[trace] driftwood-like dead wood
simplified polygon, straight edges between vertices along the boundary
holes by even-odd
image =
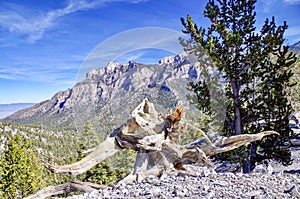
[[[178,106],[175,111],[165,116],[161,115],[155,110],[154,105],[146,99],[134,109],[129,120],[111,133],[109,137],[97,147],[94,151],[78,162],[67,165],[58,166],[48,165],[48,168],[55,173],[69,173],[75,175],[83,173],[107,158],[113,155],[118,151],[125,149],[131,149],[137,151],[136,161],[132,172],[118,183],[126,183],[134,181],[140,182],[145,178],[151,175],[158,176],[163,175],[165,171],[170,172],[177,170],[185,170],[184,165],[199,162],[205,165],[214,166],[208,157],[224,152],[228,151],[261,139],[266,136],[279,133],[272,131],[268,131],[255,134],[244,134],[220,139],[217,143],[212,143],[208,136],[202,131],[196,127],[190,125],[194,130],[202,132],[204,138],[195,142],[185,145],[181,145],[177,143],[177,139],[180,132],[176,125],[182,118],[182,107]],[[135,134],[135,131],[140,128],[147,134],[142,136]],[[57,192],[52,187],[53,195]],[[49,193],[48,189],[46,192]]]
[[[73,181],[73,182],[63,184],[55,186],[51,186],[47,187],[28,197],[24,198],[25,199],[36,199],[45,198],[51,196],[60,194],[64,194],[74,192],[91,192],[99,189],[103,189],[107,187],[106,186],[88,182]]]
[[[48,167],[52,172],[57,173],[69,173],[73,175],[78,175],[83,173],[104,160],[109,157],[113,155],[117,152],[123,149],[119,147],[114,138],[109,137],[103,142],[91,153],[90,154],[79,161],[72,164],[67,165],[59,166],[48,165]]]
[[[211,145],[203,144],[203,142],[199,141],[200,142],[195,142],[186,146],[188,148],[194,148],[194,146],[198,146],[207,156],[213,156],[217,154],[229,151],[240,147],[248,144],[255,141],[261,140],[263,137],[274,134],[279,135],[276,131],[266,131],[256,134],[244,134],[228,137],[223,137],[222,139],[215,143]]]

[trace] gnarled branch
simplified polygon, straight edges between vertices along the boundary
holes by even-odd
[[[75,192],[91,192],[99,189],[103,189],[107,187],[105,185],[101,185],[89,182],[86,182],[74,181],[72,182],[63,184],[55,186],[50,186],[43,189],[34,194],[29,196],[23,199],[29,199],[46,198],[55,195],[68,193]]]
[[[228,151],[261,139],[266,136],[279,133],[272,131],[267,131],[256,134],[245,134],[234,136],[228,138],[224,137],[214,144],[205,133],[196,127],[190,125],[195,130],[202,132],[204,138],[186,145],[179,145],[176,141],[179,134],[179,128],[175,128],[175,124],[182,119],[182,107],[180,106],[175,109],[175,111],[164,117],[155,110],[154,105],[146,99],[134,109],[129,120],[111,133],[109,137],[103,142],[91,153],[78,162],[67,165],[57,166],[49,165],[48,167],[52,172],[59,173],[69,173],[75,175],[83,173],[107,158],[113,155],[118,151],[125,149],[131,149],[137,151],[136,161],[132,172],[119,183],[127,183],[133,181],[140,181],[152,174],[156,176],[162,175],[165,171],[180,170],[185,170],[184,165],[199,162],[206,165],[213,166],[209,158],[219,153]],[[57,186],[48,189],[56,193],[62,193],[56,190],[62,191],[67,187],[76,185],[68,183],[66,184]],[[147,134],[143,136],[133,133],[140,128]]]

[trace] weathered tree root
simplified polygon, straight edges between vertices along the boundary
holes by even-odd
[[[152,103],[145,99],[132,113],[131,118],[124,124],[112,132],[108,138],[103,142],[91,153],[78,162],[67,165],[57,166],[49,165],[46,167],[55,173],[69,173],[73,175],[82,174],[91,168],[117,152],[124,149],[130,149],[138,151],[135,164],[132,172],[118,183],[139,182],[151,175],[158,176],[163,175],[164,172],[168,172],[176,170],[185,170],[184,165],[198,162],[210,166],[214,166],[209,157],[217,154],[235,149],[239,147],[261,139],[266,136],[279,133],[272,131],[267,131],[256,134],[244,134],[222,139],[213,144],[205,133],[195,127],[193,128],[203,133],[204,140],[197,141],[186,145],[180,145],[176,143],[176,139],[179,133],[177,128],[175,128],[175,124],[181,120],[182,112],[182,107],[177,107],[175,111],[164,117],[157,113]],[[62,187],[74,187],[75,184],[69,183],[63,185],[59,185],[55,187],[48,187],[37,193],[46,193],[51,197],[49,189],[53,191],[53,196],[62,192],[56,191]],[[139,136],[133,133],[139,128],[143,130],[148,134],[145,136]],[[82,189],[87,192],[90,189]]]
[[[109,137],[103,142],[91,153],[90,154],[79,161],[72,164],[60,166],[47,165],[47,168],[53,172],[54,173],[68,173],[74,175],[78,175],[83,173],[87,171],[93,167],[107,158],[113,155],[117,152],[121,150],[123,150],[114,142],[116,142],[114,138]]]
[[[105,185],[101,185],[88,182],[73,181],[73,182],[63,184],[55,186],[51,186],[47,187],[28,197],[24,198],[25,199],[31,199],[44,198],[55,195],[68,193],[75,192],[91,192],[99,189],[103,189],[107,187]]]

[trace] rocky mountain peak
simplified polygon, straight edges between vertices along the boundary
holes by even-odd
[[[184,52],[179,53],[178,55],[172,56],[168,56],[163,58],[159,60],[159,64],[163,64],[176,63],[178,64],[179,63],[186,61],[187,56],[189,56]]]
[[[87,79],[101,79],[101,77],[105,76],[109,76],[115,78],[113,79],[117,79],[119,78],[121,74],[125,73],[130,69],[134,67],[134,63],[130,62],[127,64],[122,64],[114,62],[109,62],[106,66],[106,67],[101,68],[97,68],[93,69],[87,73],[86,78]]]
[[[76,84],[73,88],[58,92],[50,99],[40,103],[32,107],[18,112],[6,118],[6,120],[23,123],[30,123],[41,124],[51,126],[59,126],[68,127],[81,126],[87,121],[91,121],[101,129],[106,128],[105,125],[111,126],[115,123],[123,122],[123,118],[128,117],[125,113],[129,113],[131,108],[134,107],[146,97],[160,109],[166,110],[173,106],[180,101],[188,102],[186,97],[188,93],[187,86],[187,82],[196,80],[199,76],[200,70],[186,60],[186,55],[182,53],[178,55],[166,57],[161,59],[158,64],[147,65],[133,62],[122,64],[114,62],[109,62],[106,67],[93,69],[87,73],[85,80]]]

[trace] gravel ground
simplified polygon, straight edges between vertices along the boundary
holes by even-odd
[[[81,199],[104,198],[261,198],[265,199],[282,198],[300,198],[300,177],[299,173],[293,174],[281,172],[272,174],[262,173],[243,174],[241,173],[234,174],[229,172],[227,173],[216,173],[214,170],[206,168],[193,166],[189,166],[198,176],[182,175],[183,174],[174,175],[168,175],[162,178],[151,177],[138,184],[131,184],[114,186],[101,190],[76,196],[68,197],[68,199]]]
[[[105,189],[79,195],[68,197],[68,199],[85,199],[108,198],[179,198],[241,198],[262,199],[287,198],[292,199],[296,198],[300,199],[300,148],[293,148],[292,151],[293,164],[286,167],[274,161],[270,162],[271,167],[267,168],[262,166],[255,169],[253,173],[249,174],[236,173],[226,172],[218,173],[213,169],[190,165],[186,166],[188,171],[193,171],[193,176],[180,174],[176,175],[172,174],[166,175],[160,178],[154,177],[150,177],[139,183],[135,183],[124,185],[118,185],[109,187]]]
[[[293,199],[300,198],[300,149],[294,148],[293,153],[294,163],[287,167],[282,166],[274,161],[271,162],[273,173],[270,173],[268,168],[262,167],[259,169],[255,169],[253,173],[249,174],[235,173],[228,172],[218,173],[213,169],[191,165],[187,165],[186,167],[188,171],[193,171],[193,176],[180,174],[174,175],[172,174],[166,175],[160,178],[154,177],[150,177],[146,179],[141,183],[135,183],[124,185],[118,185],[109,187],[105,189],[79,195],[68,197],[68,199],[85,199],[108,198],[179,198],[244,198],[263,199],[286,198]]]

